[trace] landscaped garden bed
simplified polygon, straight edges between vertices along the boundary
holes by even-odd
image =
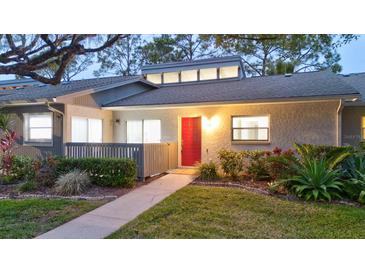
[[[294,144],[295,150],[283,150],[277,147],[271,151],[261,151],[257,150],[245,151],[238,151],[220,150],[218,163],[211,162],[199,165],[200,176],[195,180],[194,184],[209,186],[230,187],[241,188],[258,193],[275,196],[286,199],[293,200],[297,199],[309,201],[339,203],[359,206],[365,203],[365,151],[361,144],[358,148]]]

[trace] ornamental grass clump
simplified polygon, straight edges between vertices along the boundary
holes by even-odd
[[[90,185],[91,184],[90,179],[87,173],[83,171],[78,170],[74,170],[64,175],[62,175],[58,178],[56,182],[55,189],[57,194],[66,196],[71,195],[77,195],[81,194],[86,191],[86,190]]]

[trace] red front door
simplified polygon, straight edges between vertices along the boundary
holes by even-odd
[[[181,150],[181,162],[182,166],[193,166],[201,161],[201,117],[187,117],[182,119]]]

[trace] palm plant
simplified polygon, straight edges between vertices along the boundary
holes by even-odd
[[[298,170],[298,175],[286,180],[288,184],[290,190],[294,192],[297,196],[306,200],[326,200],[331,201],[334,197],[341,198],[340,194],[342,190],[343,185],[340,179],[340,172],[338,169],[334,169],[330,168],[330,164],[326,160],[322,159],[306,159],[302,161]]]
[[[12,122],[11,115],[1,110],[0,111],[0,129],[2,133],[6,133],[7,132],[11,129],[12,125]]]

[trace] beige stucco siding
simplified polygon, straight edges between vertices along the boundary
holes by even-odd
[[[64,142],[71,142],[71,131],[72,121],[71,123],[72,116],[91,118],[98,119],[103,119],[103,142],[107,143],[109,142],[113,142],[113,120],[112,122],[113,116],[112,111],[106,110],[102,110],[97,108],[93,108],[82,106],[66,104],[65,109],[64,129],[65,129],[64,135],[65,137]]]
[[[294,142],[318,144],[325,144],[336,145],[337,139],[337,130],[336,126],[338,101],[324,101],[320,102],[303,102],[297,103],[229,105],[215,106],[210,107],[206,106],[179,108],[158,109],[144,110],[133,110],[113,111],[114,120],[120,119],[120,123],[114,123],[114,142],[126,142],[126,120],[151,119],[161,119],[161,133],[163,142],[179,142],[180,138],[180,125],[181,117],[192,117],[201,116],[203,121],[202,134],[202,160],[216,159],[216,154],[219,149],[223,148],[227,148],[235,150],[252,149],[271,149],[275,147],[289,148]],[[231,141],[231,115],[270,115],[270,140],[269,144],[262,145],[252,144],[233,144]],[[212,116],[219,124],[214,128],[207,129],[204,124],[205,119],[212,119]]]

